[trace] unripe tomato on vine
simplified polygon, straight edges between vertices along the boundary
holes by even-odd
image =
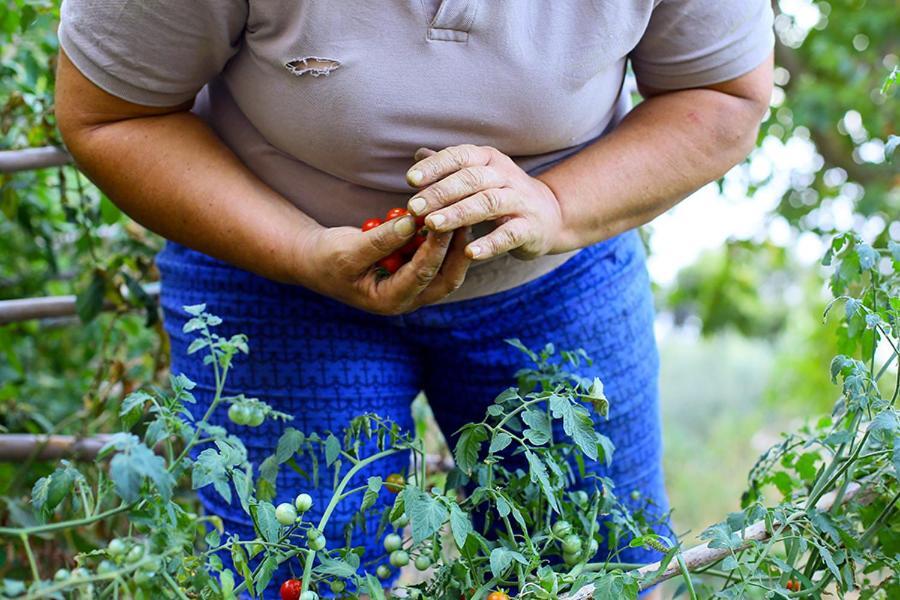
[[[391,473],[385,480],[385,486],[387,490],[393,493],[399,493],[406,484],[406,480],[401,474],[397,473]]]

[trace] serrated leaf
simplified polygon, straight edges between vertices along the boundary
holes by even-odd
[[[112,448],[118,450],[110,462],[109,472],[116,492],[124,501],[131,503],[140,499],[140,488],[145,479],[150,479],[155,485],[161,497],[166,501],[170,500],[174,481],[172,475],[167,471],[164,459],[157,455],[132,434],[119,433],[115,435],[104,447],[100,452]]]
[[[531,443],[538,446],[543,445],[549,442],[551,438],[551,425],[549,417],[545,411],[535,410],[526,410],[521,416],[524,423],[529,426],[523,433],[523,437]]]
[[[378,476],[368,477],[367,489],[364,495],[360,510],[362,512],[363,512],[372,507],[376,502],[383,484],[382,478]]]
[[[598,459],[597,438],[593,426],[593,422],[587,410],[582,406],[574,404],[567,398],[556,395],[553,395],[549,402],[552,415],[556,418],[561,418],[563,422],[563,428],[566,434],[571,438],[584,454],[594,460]]]
[[[305,435],[301,432],[294,428],[289,427],[285,429],[278,442],[275,456],[280,465],[295,455],[305,441]]]
[[[506,433],[501,431],[494,434],[489,449],[489,453],[496,453],[501,451],[507,447],[512,441],[512,437]]]
[[[539,457],[533,452],[526,450],[525,455],[530,467],[530,477],[532,482],[539,484],[544,494],[553,510],[558,513],[560,509],[552,487],[546,467]]]
[[[859,242],[856,247],[856,251],[859,257],[859,263],[861,268],[865,270],[871,269],[877,265],[880,257],[878,252],[870,245],[864,242]]]
[[[316,569],[317,573],[341,579],[349,579],[355,576],[357,568],[350,564],[345,560],[320,556],[319,559],[320,563]],[[354,553],[347,556],[356,556]]]
[[[255,518],[255,521],[260,533],[264,540],[273,543],[277,542],[279,538],[281,526],[278,522],[275,516],[275,508],[270,502],[259,502],[251,507],[251,511]]]
[[[371,600],[385,600],[384,591],[380,580],[368,573],[366,575],[366,586],[368,589],[369,596]]]
[[[436,533],[447,520],[449,515],[446,507],[440,502],[415,486],[410,485],[405,487],[403,494],[406,513],[410,519],[413,542],[418,544],[429,538]]]
[[[482,444],[487,438],[487,432],[482,424],[470,424],[465,427],[461,433],[454,452],[457,467],[470,476],[473,469],[478,460]]]
[[[473,531],[471,522],[467,513],[462,510],[456,503],[452,503],[450,513],[450,520],[451,532],[457,546],[461,551],[464,546],[469,533]]]
[[[273,555],[267,555],[260,565],[256,581],[256,587],[257,593],[261,596],[271,580],[278,567],[278,561]]]
[[[513,561],[525,565],[529,563],[522,554],[516,551],[501,547],[492,549],[490,556],[490,565],[492,574],[497,578],[502,578]]]

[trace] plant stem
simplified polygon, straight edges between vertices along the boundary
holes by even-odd
[[[28,538],[27,534],[21,532],[20,537],[23,544],[32,574],[35,582],[40,581],[41,579],[34,557]]]
[[[98,521],[103,520],[131,509],[133,505],[120,505],[120,506],[92,516],[80,519],[64,521],[39,526],[35,526],[24,528],[0,528],[0,535],[12,536],[31,535],[50,532],[59,530],[88,525]]]

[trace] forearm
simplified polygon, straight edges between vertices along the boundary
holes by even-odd
[[[748,154],[756,139],[760,117],[764,109],[758,100],[734,96],[710,89],[693,89],[653,96],[637,106],[611,134],[538,176],[556,194],[562,215],[563,232],[552,252],[556,253],[586,246],[648,222],[705,184],[719,178]]]
[[[156,116],[146,116],[85,126],[71,123],[62,127],[67,145],[82,170],[125,212],[137,221],[165,237],[240,267],[278,281],[297,283],[299,257],[297,251],[302,237],[319,225],[253,175],[221,141],[201,119],[187,111]]]

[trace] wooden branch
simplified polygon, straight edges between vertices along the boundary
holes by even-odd
[[[67,165],[72,162],[72,157],[64,148],[49,146],[17,150],[6,150],[0,151],[0,173],[9,173]]]
[[[76,295],[62,295],[49,297],[8,300],[0,300],[0,325],[34,319],[69,317],[76,315]],[[159,283],[152,283],[144,286],[144,290],[151,296],[159,296]],[[112,308],[113,304],[104,305],[105,310]]]
[[[66,458],[89,461],[95,458],[104,444],[108,442],[111,436],[104,434],[83,438],[67,435],[1,434],[0,439],[0,462],[18,462],[30,459],[45,460],[55,460]]]
[[[713,565],[731,555],[732,551],[724,548],[710,548],[708,544],[703,544],[691,548],[683,552],[682,556],[689,572]],[[745,541],[735,552],[745,549],[755,541],[763,541],[769,539],[770,535],[766,528],[765,520],[750,525],[739,533]],[[654,579],[644,582],[641,587],[646,589],[664,581],[681,575],[681,569],[677,561],[673,560],[668,566],[664,572]],[[847,502],[858,496],[861,502],[865,503],[871,501],[872,496],[863,492],[867,489],[856,483],[851,483],[840,502]],[[571,595],[563,596],[559,600],[593,600],[594,585],[588,585]],[[830,510],[834,504],[837,493],[833,491],[823,496],[816,504],[816,508],[821,511]],[[646,576],[660,569],[660,563],[656,562],[637,569],[634,573],[642,576]]]

